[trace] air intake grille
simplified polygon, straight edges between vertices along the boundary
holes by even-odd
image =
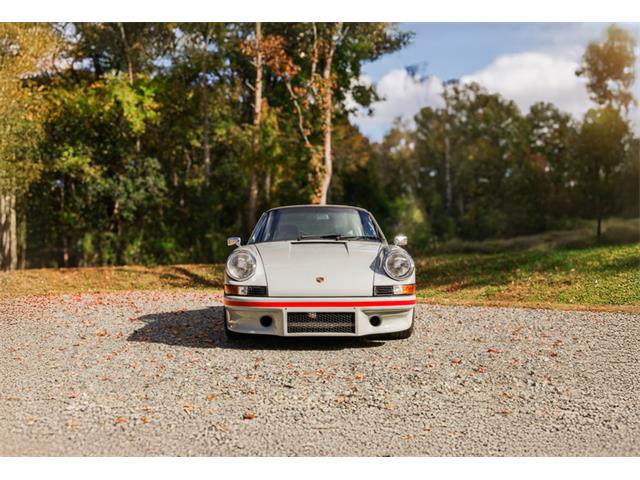
[[[374,295],[378,296],[393,295],[393,290],[394,286],[392,285],[381,285],[379,286],[375,286],[374,289]]]
[[[267,296],[267,287],[265,286],[248,286],[247,296]]]
[[[355,312],[291,312],[287,314],[287,333],[355,333]]]

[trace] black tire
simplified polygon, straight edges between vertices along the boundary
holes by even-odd
[[[225,335],[227,340],[230,341],[240,341],[243,334],[241,334],[233,331],[228,328],[227,319],[227,314],[226,309],[227,308],[223,307],[223,319]]]

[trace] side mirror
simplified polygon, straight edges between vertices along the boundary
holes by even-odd
[[[406,246],[408,241],[407,236],[403,234],[399,234],[394,237],[393,244],[397,246]]]
[[[241,244],[241,238],[239,237],[228,237],[227,242],[227,246],[240,246]]]

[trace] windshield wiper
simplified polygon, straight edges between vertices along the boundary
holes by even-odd
[[[304,235],[302,234],[298,236],[298,240],[311,239],[333,239],[337,240],[341,238],[340,234],[335,234],[313,235]]]
[[[338,236],[338,240],[374,240],[379,241],[379,237],[375,236],[359,235],[361,236]]]

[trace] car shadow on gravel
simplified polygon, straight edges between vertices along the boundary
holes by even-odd
[[[160,343],[169,345],[193,348],[216,348],[246,350],[338,350],[356,348],[370,348],[384,345],[384,341],[349,338],[323,337],[290,338],[254,335],[248,335],[236,340],[228,340],[224,332],[223,307],[213,307],[199,310],[183,310],[150,314],[135,318],[134,323],[145,323],[129,335],[128,341],[137,342]]]

